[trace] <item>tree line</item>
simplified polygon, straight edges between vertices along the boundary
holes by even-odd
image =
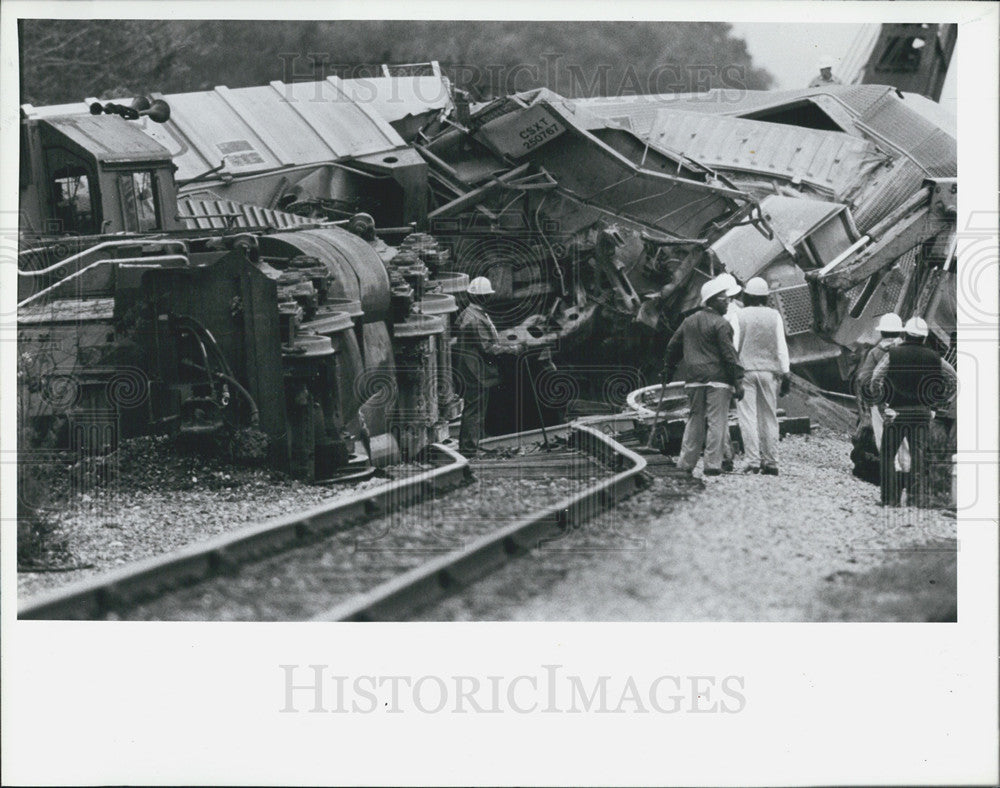
[[[245,87],[280,80],[287,82],[319,80],[334,74],[343,77],[375,76],[381,63],[413,63],[438,60],[444,73],[478,100],[543,86],[570,97],[685,92],[715,88],[767,89],[772,75],[754,65],[742,39],[732,37],[729,24],[710,22],[331,21],[89,20],[21,20],[19,27],[21,102],[42,105],[80,101],[86,97],[115,98],[155,92],[170,93],[209,90],[216,86]]]

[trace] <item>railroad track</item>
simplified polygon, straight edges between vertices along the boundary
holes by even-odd
[[[401,617],[484,574],[497,565],[571,529],[628,496],[643,484],[644,459],[587,423],[548,428],[552,451],[538,451],[536,432],[489,440],[497,448],[529,450],[525,456],[470,462],[445,446],[436,444],[429,451],[440,467],[327,506],[254,526],[47,593],[27,601],[18,612],[21,618],[64,619],[135,618],[191,618],[363,620]],[[474,495],[481,508],[479,515],[461,506],[449,515],[462,492],[454,493],[456,486],[478,485]],[[461,524],[460,533],[439,532],[434,526],[451,517]],[[510,508],[509,522],[492,528],[493,513]],[[343,599],[315,610],[317,596]],[[370,573],[390,576],[358,581],[352,575]],[[313,605],[313,612],[294,599],[296,592]]]
[[[313,616],[313,621],[354,621],[399,620],[472,583],[510,560],[562,535],[613,506],[646,484],[642,473],[647,465],[646,459],[593,426],[577,422],[546,429],[546,436],[555,439],[565,437],[569,445],[579,448],[611,469],[611,474],[591,485],[498,529],[494,529],[466,545],[388,580],[368,592]],[[534,448],[541,430],[486,440],[481,444],[493,448]]]
[[[516,458],[490,458],[473,462],[475,472],[518,473],[522,479],[537,474],[564,473],[573,468],[574,458],[544,450],[545,445],[558,452],[563,445],[587,445],[591,454],[599,454],[613,467],[615,475],[510,525],[487,534],[465,546],[401,574],[363,594],[313,616],[314,621],[361,621],[406,619],[411,613],[429,608],[511,560],[593,518],[616,505],[643,484],[644,471],[674,478],[682,488],[700,488],[700,483],[678,469],[666,455],[644,449],[652,419],[639,413],[584,416],[568,424],[485,439],[480,446],[500,452],[518,452]],[[806,434],[811,428],[808,418],[780,418],[780,434]],[[683,429],[684,419],[671,419],[661,424],[665,441],[676,440]],[[738,439],[738,428],[733,423],[730,429]],[[628,539],[627,532],[616,535]]]
[[[19,607],[18,618],[26,619],[100,619],[129,607],[142,600],[159,596],[173,589],[233,572],[242,564],[298,546],[312,543],[328,535],[351,528],[381,514],[439,494],[467,482],[471,475],[468,460],[444,444],[431,444],[426,458],[435,468],[323,506],[246,527],[157,557],[135,562],[119,569],[36,595]]]

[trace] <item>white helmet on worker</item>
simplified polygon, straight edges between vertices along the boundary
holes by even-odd
[[[897,314],[890,312],[881,316],[877,325],[877,330],[881,333],[901,333],[903,330],[903,324],[901,319]]]
[[[744,290],[747,295],[759,297],[765,297],[769,295],[770,290],[767,281],[759,277],[754,277],[748,281]]]
[[[489,279],[482,276],[472,279],[467,288],[467,292],[471,295],[478,295],[478,296],[495,294]]]
[[[907,321],[903,329],[905,334],[911,337],[922,338],[927,337],[929,332],[927,323],[920,317],[914,316]]]
[[[834,65],[834,57],[825,54],[820,56],[818,63],[819,70],[828,69],[832,69]]]
[[[721,277],[717,277],[704,283],[701,288],[701,304],[704,306],[713,298],[721,294],[726,294],[729,287],[728,283],[721,280]]]
[[[717,276],[717,279],[726,284],[726,290],[725,292],[728,297],[732,297],[737,295],[743,290],[733,275],[729,273],[723,273]]]

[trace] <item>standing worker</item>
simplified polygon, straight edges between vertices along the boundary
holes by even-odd
[[[473,457],[478,451],[478,444],[484,432],[484,424],[490,389],[501,382],[496,364],[488,358],[502,354],[517,354],[521,349],[520,345],[501,345],[495,326],[483,307],[494,293],[490,280],[485,277],[475,277],[467,287],[469,303],[457,317],[455,326],[456,342],[453,354],[453,366],[457,375],[461,378],[460,385],[464,399],[459,440],[460,452]]]
[[[842,84],[840,79],[832,74],[833,60],[830,56],[822,56],[818,64],[820,74],[813,78],[807,87],[813,88],[831,85],[838,85]]]
[[[727,288],[725,294],[729,299],[726,313],[724,317],[733,329],[733,345],[738,348],[740,337],[740,330],[737,316],[742,306],[740,302],[735,299],[743,290],[738,281],[732,274],[727,272],[718,275],[717,279],[726,284]],[[722,471],[731,472],[734,468],[734,451],[728,424],[724,432]]]
[[[891,348],[902,342],[903,322],[896,313],[886,313],[881,316],[876,327],[881,336],[879,342],[868,351],[859,365],[854,378],[854,389],[858,410],[858,422],[852,441],[854,445],[851,455],[854,466],[853,475],[876,484],[880,483],[879,457],[883,428],[883,405],[871,390],[871,379],[876,366]]]
[[[722,473],[724,432],[728,429],[728,414],[731,397],[743,398],[743,372],[732,341],[733,330],[724,317],[728,306],[727,284],[716,278],[705,283],[701,289],[701,308],[686,318],[671,338],[665,354],[664,383],[671,381],[681,359],[684,364],[687,396],[690,408],[677,467],[691,473],[704,450],[704,476],[716,476]]]
[[[738,311],[739,333],[739,359],[745,371],[745,396],[738,403],[737,410],[746,460],[745,472],[778,475],[777,452],[779,429],[777,414],[777,396],[785,396],[790,385],[790,363],[782,317],[778,311],[765,305],[769,295],[769,286],[764,279],[757,277],[748,281],[744,293],[744,307]]]
[[[932,349],[924,345],[929,330],[926,322],[918,317],[912,317],[905,323],[903,344],[890,348],[876,366],[871,379],[871,391],[879,394],[890,410],[884,423],[880,456],[880,503],[884,506],[899,506],[902,489],[895,468],[895,455],[904,438],[908,441],[911,459],[910,505],[929,506],[930,494],[927,461],[930,423],[936,410],[944,409],[954,395],[957,377],[954,369]]]
[[[872,404],[871,380],[876,366],[887,354],[889,350],[902,342],[903,322],[896,313],[888,313],[881,316],[877,325],[881,338],[879,342],[869,350],[859,367],[855,377],[855,391],[859,402],[861,427],[870,424],[873,429],[877,447],[881,444],[883,418],[882,413],[883,404],[878,402],[877,396]]]

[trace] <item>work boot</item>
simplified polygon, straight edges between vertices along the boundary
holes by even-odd
[[[723,472],[721,468],[719,469],[708,468],[703,470],[703,476],[720,476]]]
[[[775,476],[779,475],[779,471],[777,466],[767,465],[762,465],[760,472],[764,475],[771,475]]]
[[[741,471],[745,474],[757,474],[761,473],[761,467],[747,464]]]
[[[733,472],[734,468],[734,462],[730,459],[724,459],[721,464],[721,471],[724,473],[729,473]]]

